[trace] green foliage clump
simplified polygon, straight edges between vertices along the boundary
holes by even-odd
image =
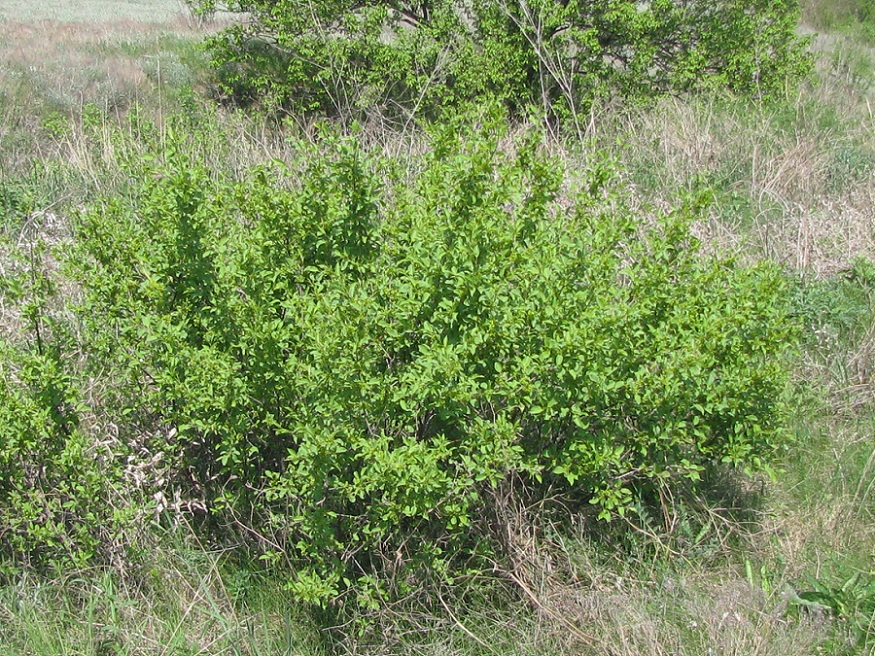
[[[875,571],[858,570],[849,576],[843,575],[832,581],[826,581],[813,579],[809,582],[812,588],[791,596],[791,604],[798,609],[829,613],[842,622],[848,631],[850,640],[854,648],[864,650],[873,645],[875,638],[873,634],[873,621],[875,621]]]
[[[362,3],[357,0],[312,3],[298,0],[234,0],[229,8],[247,13],[246,23],[228,28],[209,41],[223,90],[238,99],[299,110],[322,110],[343,115],[372,110],[403,117],[490,98],[502,102],[513,112],[536,111],[554,117],[576,119],[596,99],[612,93],[634,98],[708,88],[726,88],[746,95],[765,96],[783,90],[787,80],[803,74],[811,64],[795,31],[799,8],[794,0],[696,0],[681,2],[673,0],[576,2],[501,0],[466,2],[443,0]],[[194,2],[206,13],[216,8],[216,0]]]
[[[471,557],[501,558],[497,498],[504,481],[515,480],[531,495],[549,494],[573,503],[588,502],[606,519],[629,512],[637,494],[704,475],[711,464],[723,462],[762,471],[780,440],[786,370],[782,355],[794,336],[783,278],[766,266],[747,268],[701,254],[688,229],[696,202],[646,223],[627,207],[612,185],[611,167],[595,166],[574,192],[561,164],[542,155],[534,139],[505,151],[495,130],[459,138],[452,129],[438,136],[417,170],[403,170],[373,157],[352,141],[326,139],[321,147],[305,147],[299,165],[251,171],[242,183],[218,179],[173,148],[151,174],[135,203],[108,202],[81,218],[74,261],[86,299],[82,312],[87,348],[111,366],[128,415],[150,416],[177,435],[163,452],[174,473],[169,484],[182,499],[197,497],[218,525],[246,526],[245,535],[258,536],[265,560],[284,560],[296,569],[289,586],[302,599],[322,602],[349,588],[361,589],[381,570],[444,572]]]
[[[3,344],[0,353],[0,480],[0,508],[3,514],[3,554],[6,564],[26,562],[32,565],[42,565],[44,557],[83,565],[92,557],[97,546],[92,530],[100,521],[99,504],[95,504],[94,492],[101,488],[102,468],[92,459],[100,454],[87,454],[88,436],[77,428],[76,395],[69,376],[54,358],[34,354],[17,361],[8,345]]]
[[[86,425],[90,414],[80,370],[76,366],[76,346],[59,292],[56,272],[51,271],[52,251],[41,239],[18,248],[2,243],[6,270],[0,289],[0,307],[4,308],[4,320],[0,334],[0,574],[23,564],[40,570],[54,565],[82,567],[125,547],[122,536],[129,527],[136,509],[118,502],[127,450],[115,447],[105,434],[96,439]]]

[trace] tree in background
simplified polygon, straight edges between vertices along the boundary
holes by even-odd
[[[628,99],[714,88],[762,97],[782,90],[787,80],[800,77],[809,67],[804,41],[797,37],[798,2],[786,0],[416,0],[235,0],[224,7],[244,14],[247,19],[212,38],[210,44],[223,91],[238,100],[294,110],[315,110],[348,116],[365,110],[406,117],[494,97],[516,114],[534,110],[556,118],[577,117],[596,99],[615,94]],[[216,0],[192,0],[197,11],[210,12],[217,8]]]

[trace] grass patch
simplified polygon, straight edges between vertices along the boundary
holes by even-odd
[[[841,32],[869,45],[875,45],[875,9],[869,0],[803,0],[803,17],[806,23],[818,30],[830,32]]]
[[[856,257],[875,259],[873,195],[875,188],[875,130],[872,90],[875,77],[872,66],[855,63],[868,57],[865,49],[840,36],[814,42],[818,58],[816,74],[800,93],[770,103],[748,103],[720,97],[683,101],[669,99],[647,108],[608,114],[592,130],[600,150],[612,152],[628,171],[630,184],[645,201],[659,203],[674,195],[709,189],[714,198],[709,219],[702,224],[702,235],[720,251],[729,250],[756,259],[765,257],[794,270],[828,276],[848,268]]]
[[[184,0],[127,0],[120,2],[112,0],[90,0],[71,2],[64,0],[46,0],[39,2],[28,2],[24,0],[7,0],[0,9],[0,19],[10,22],[25,23],[34,23],[48,21],[59,23],[76,23],[94,25],[101,25],[109,23],[132,23],[165,25],[188,24],[190,13]]]
[[[263,656],[280,654],[316,656],[324,651],[322,637],[301,609],[291,606],[281,587],[266,580],[244,593],[226,584],[223,574],[226,559],[222,551],[211,551],[200,545],[177,542],[158,546],[155,559],[141,562],[135,572],[83,571],[74,577],[32,578],[25,575],[0,587],[0,640],[8,656],[139,656],[215,654]],[[235,577],[228,575],[229,584]]]

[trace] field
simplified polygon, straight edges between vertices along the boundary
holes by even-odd
[[[132,21],[138,24],[158,24],[166,27],[181,19],[186,21],[189,14],[185,3],[179,0],[113,2],[109,0],[96,0],[89,2],[55,1],[35,3],[16,0],[9,0],[0,7],[0,17],[5,21],[17,23],[32,23],[44,21],[55,21],[66,24],[95,25]]]
[[[124,424],[92,410],[113,405],[129,374],[89,368],[89,353],[68,347],[82,392],[65,412],[78,415],[96,467],[83,469],[85,495],[113,451],[128,454],[118,468],[140,505],[112,496],[119,506],[70,509],[105,520],[105,557],[41,561],[38,554],[0,553],[0,654],[12,656],[265,656],[299,654],[479,654],[748,655],[875,654],[875,16],[862,14],[863,3],[804,2],[802,33],[811,34],[816,70],[800,87],[767,104],[720,94],[666,98],[638,107],[598,106],[578,134],[549,138],[545,149],[570,172],[571,187],[604,160],[616,171],[624,205],[647,221],[707,188],[708,207],[690,227],[706,256],[729,256],[742,265],[774,263],[802,333],[791,364],[789,434],[771,471],[748,476],[723,468],[699,495],[679,490],[656,517],[642,501],[634,520],[599,523],[586,507],[571,519],[531,520],[531,507],[503,508],[512,563],[495,564],[495,578],[483,583],[478,573],[420,586],[395,599],[375,594],[350,610],[308,607],[289,594],[281,549],[253,550],[246,517],[225,529],[237,539],[212,542],[192,527],[201,516],[197,498],[173,498],[156,444],[173,442],[175,430],[133,412]],[[5,2],[0,9],[0,374],[16,371],[16,354],[54,339],[65,345],[91,343],[109,351],[119,335],[103,335],[74,315],[88,274],[63,258],[97,217],[135,242],[149,238],[124,222],[145,192],[161,221],[160,191],[141,192],[143,179],[174,180],[174,169],[154,169],[155,161],[196,162],[205,188],[235,189],[209,209],[216,212],[238,200],[240,179],[255,190],[261,175],[293,175],[306,170],[309,158],[331,170],[332,132],[314,120],[235,109],[214,86],[201,40],[235,19],[227,13],[200,20],[180,0],[147,2]],[[430,142],[416,127],[386,125],[377,118],[352,130],[373,160],[396,158],[398,169],[380,169],[386,186],[419,170]],[[0,517],[2,534],[41,535],[40,509],[15,500],[32,533]],[[50,466],[78,472],[75,452],[65,450]],[[526,129],[515,125],[499,141],[509,152]],[[34,473],[48,508],[56,492]],[[48,369],[37,372],[69,385],[71,380]],[[221,368],[195,362],[223,382]],[[16,412],[0,410],[0,419],[13,422]]]

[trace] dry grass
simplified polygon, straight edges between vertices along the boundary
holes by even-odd
[[[63,23],[80,23],[100,26],[113,23],[126,22],[133,24],[162,24],[166,25],[182,21],[189,22],[189,10],[184,0],[126,0],[122,1],[110,0],[43,0],[36,2],[25,0],[5,0],[0,7],[0,18],[4,21],[24,23],[34,23],[44,21],[53,21]]]
[[[43,22],[34,24],[0,23],[0,87],[11,90],[30,106],[31,113],[36,116],[52,110],[72,114],[90,102],[105,108],[125,107],[152,94],[151,83],[157,81],[155,70],[163,58],[168,66],[179,66],[177,55],[161,48],[161,41],[168,38],[165,25],[144,25],[132,22],[116,22],[104,25]],[[173,38],[195,40],[201,33],[191,27],[179,26],[172,32]]]
[[[639,196],[661,204],[691,189],[709,184],[717,193],[710,219],[700,226],[700,237],[716,241],[715,249],[745,254],[754,259],[766,257],[793,269],[828,275],[844,270],[855,257],[875,258],[875,78],[872,74],[875,51],[837,36],[820,36],[813,45],[819,59],[816,79],[791,102],[760,106],[715,99],[690,102],[667,98],[651,108],[628,112],[619,118],[607,114],[595,122],[595,141],[614,152],[627,167]]]

